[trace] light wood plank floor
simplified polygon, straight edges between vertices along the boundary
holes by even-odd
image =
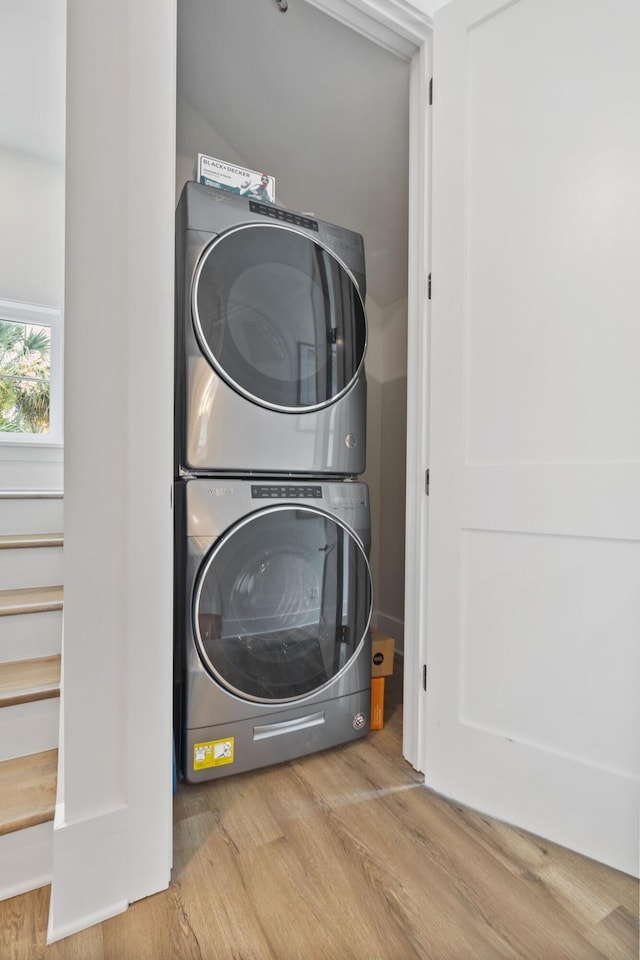
[[[563,849],[464,809],[424,789],[419,776],[401,759],[401,711],[398,682],[387,689],[387,726],[363,741],[277,767],[194,787],[181,786],[175,799],[175,866],[170,890],[132,905],[127,913],[45,949],[44,944],[49,893],[46,889],[0,904],[0,957],[5,960],[403,960],[408,957],[444,960],[638,960],[638,884],[633,879]]]

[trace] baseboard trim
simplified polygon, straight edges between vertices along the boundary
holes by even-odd
[[[125,911],[128,907],[127,884],[127,805],[120,805],[82,821],[70,823],[64,821],[65,807],[58,803],[53,834],[53,877],[47,938],[49,944]]]
[[[0,900],[5,900],[47,885],[51,882],[52,872],[52,848],[53,824],[49,822],[4,835],[0,839]]]
[[[7,900],[50,885],[52,878],[51,871],[40,875],[32,877],[19,883],[14,883],[0,888],[0,901]]]
[[[54,896],[52,891],[47,936],[47,944],[51,944],[81,931],[89,927],[107,920],[126,911],[129,905],[127,900],[117,902],[91,914],[87,914],[80,918],[61,926],[56,926],[54,931],[52,919],[54,912]]]

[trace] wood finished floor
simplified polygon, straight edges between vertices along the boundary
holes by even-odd
[[[452,804],[421,786],[421,778],[401,759],[401,712],[399,682],[388,685],[386,728],[357,743],[274,768],[178,790],[174,810],[174,872],[170,890],[134,904],[127,913],[45,948],[49,892],[47,888],[0,904],[0,957],[4,960],[386,960],[417,958],[444,960],[638,960],[638,885],[635,880],[580,856]]]

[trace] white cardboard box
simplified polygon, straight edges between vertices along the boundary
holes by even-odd
[[[275,204],[275,179],[270,175],[236,166],[225,161],[198,153],[195,175],[196,181],[204,185],[218,187],[255,200]]]

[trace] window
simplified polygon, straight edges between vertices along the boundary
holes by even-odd
[[[60,444],[62,440],[62,383],[61,312],[53,308],[0,299],[0,443]]]

